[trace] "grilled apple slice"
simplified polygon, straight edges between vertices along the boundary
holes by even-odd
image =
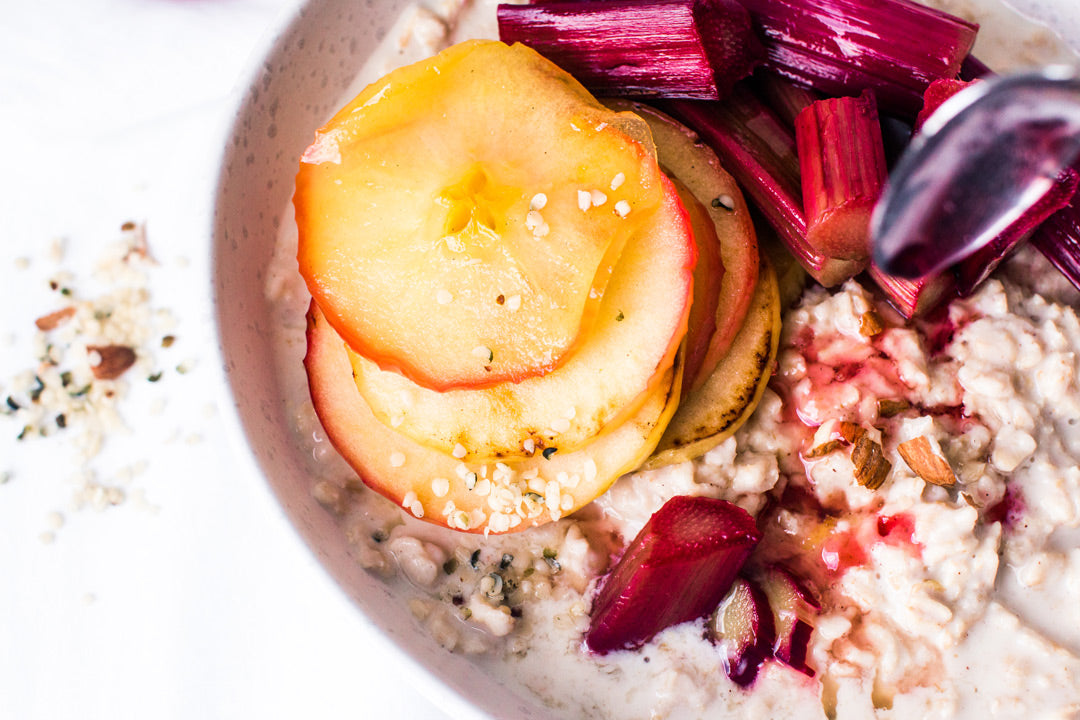
[[[309,310],[305,363],[313,405],[331,443],[370,487],[424,520],[464,531],[500,533],[542,524],[578,509],[606,490],[620,475],[639,466],[653,450],[678,403],[682,370],[678,357],[633,416],[576,452],[559,452],[555,447],[513,465],[464,463],[449,454],[420,445],[382,423],[371,411],[354,385],[347,347],[313,301]]]
[[[757,406],[772,374],[778,347],[781,319],[780,301],[776,275],[769,263],[763,258],[760,264],[759,276],[745,321],[728,351],[705,381],[684,398],[653,455],[645,465],[652,468],[696,458],[732,435],[749,417]]]
[[[419,385],[436,390],[485,387],[547,373],[567,359],[593,326],[611,274],[627,239],[635,235],[663,201],[664,191],[647,127],[638,117],[605,109],[570,76],[528,48],[487,41],[460,43],[425,61],[398,69],[366,89],[323,127],[302,157],[294,200],[299,236],[299,270],[327,319],[353,349],[382,368],[400,372]]]
[[[727,352],[746,317],[758,277],[759,253],[754,227],[749,210],[735,180],[723,169],[716,155],[692,130],[655,108],[635,102],[617,100],[606,103],[613,109],[632,112],[647,122],[654,138],[661,166],[666,172],[685,186],[701,204],[711,220],[719,243],[723,270],[716,307],[715,327],[700,362],[695,357],[692,349],[688,348],[687,375],[684,385],[684,395],[703,384]],[[703,237],[699,241],[704,256],[707,238]],[[695,282],[704,282],[700,277]]]
[[[674,183],[689,218],[695,244],[698,250],[698,256],[693,275],[693,293],[685,343],[685,361],[684,376],[689,379],[697,377],[706,358],[711,341],[717,330],[717,312],[724,271],[719,240],[712,220],[705,208],[685,185],[676,179]],[[683,391],[684,397],[691,385],[684,382]]]
[[[685,334],[694,280],[695,243],[687,215],[673,185],[665,178],[667,193],[663,206],[625,248],[603,299],[595,329],[566,363],[545,375],[483,389],[436,392],[419,386],[397,373],[379,370],[375,364],[355,353],[350,353],[356,384],[374,414],[385,423],[419,443],[471,462],[522,459],[556,446],[562,453],[578,449],[609,427],[615,427],[634,414],[667,373]]]

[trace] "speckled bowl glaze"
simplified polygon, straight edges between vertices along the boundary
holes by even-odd
[[[385,36],[406,3],[387,0],[343,3],[332,0],[318,0],[305,4],[287,24],[251,77],[227,139],[215,202],[213,260],[213,287],[222,354],[243,434],[238,443],[249,447],[254,473],[261,472],[303,540],[372,625],[372,645],[356,652],[399,655],[419,691],[453,718],[543,717],[529,702],[508,689],[486,682],[478,693],[480,670],[463,657],[446,653],[418,625],[404,604],[385,583],[366,572],[348,555],[346,538],[329,514],[312,498],[306,460],[295,440],[273,363],[271,307],[264,295],[267,268],[282,224],[292,222],[291,196],[299,156],[321,126],[337,108],[372,49]]]
[[[394,590],[351,560],[343,531],[311,495],[306,459],[295,441],[283,398],[285,393],[273,364],[272,310],[263,290],[276,239],[285,223],[292,223],[291,196],[298,159],[318,128],[336,111],[372,49],[386,34],[407,2],[392,0],[310,0],[290,20],[248,80],[224,153],[215,203],[213,259],[213,287],[221,347],[243,435],[238,444],[248,447],[254,473],[261,473],[303,539],[329,573],[355,603],[372,626],[372,647],[357,648],[358,653],[390,653],[401,657],[418,689],[454,718],[542,718],[554,715],[521,693],[486,678],[482,668],[462,656],[445,652],[422,630]],[[1080,38],[1080,14],[1070,10],[1076,0],[1011,0],[1014,4],[1064,29],[1066,37]],[[1006,25],[996,31],[996,39],[1008,35]],[[998,5],[995,0],[981,0],[975,6]],[[362,697],[358,697],[357,716],[363,716]]]

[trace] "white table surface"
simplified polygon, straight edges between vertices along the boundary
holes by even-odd
[[[445,718],[411,688],[407,678],[295,535],[258,475],[242,462],[225,431],[229,402],[216,359],[208,276],[210,202],[219,148],[243,79],[296,4],[294,0],[6,0],[0,18],[0,388],[17,370],[33,367],[33,319],[57,306],[45,285],[55,267],[45,251],[53,237],[66,238],[65,267],[81,275],[127,220],[145,223],[152,252],[161,264],[154,272],[153,305],[171,310],[179,322],[169,362],[196,361],[191,374],[168,373],[153,389],[166,411],[155,415],[135,396],[122,412],[133,434],[113,440],[95,464],[103,474],[144,458],[150,464],[128,485],[129,501],[103,511],[70,509],[76,457],[60,438],[17,443],[15,424],[0,416],[0,473],[11,472],[0,494],[0,718]],[[65,520],[53,531],[54,512]]]

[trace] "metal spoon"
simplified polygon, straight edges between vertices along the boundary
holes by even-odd
[[[871,220],[874,261],[888,274],[914,278],[943,269],[989,243],[1045,194],[1061,171],[1073,163],[1080,152],[1080,73],[1073,68],[1051,67],[1039,71],[994,78],[969,86],[948,100],[928,119],[896,165]]]

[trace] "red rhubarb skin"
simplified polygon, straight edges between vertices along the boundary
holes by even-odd
[[[600,96],[643,97],[673,97],[718,100],[727,96],[735,82],[749,75],[764,56],[764,50],[753,31],[748,11],[736,0],[613,0],[609,2],[545,2],[529,5],[499,5],[497,12],[500,40],[507,43],[520,42],[536,50],[576,77],[587,89]]]
[[[915,131],[919,131],[927,118],[934,112],[948,99],[961,90],[976,82],[976,80],[968,81],[948,78],[936,80],[929,85],[924,95],[922,108],[916,118],[914,126]]]
[[[807,240],[819,254],[845,260],[868,261],[870,254],[870,214],[882,190],[887,173],[884,147],[875,96],[872,90],[866,90],[858,97],[832,98],[813,102],[795,117],[795,132],[802,184],[803,205],[807,223]]]
[[[667,627],[703,617],[713,610],[729,590],[738,572],[761,537],[752,517],[740,508],[723,500],[701,497],[675,496],[653,515],[633,541],[604,582],[593,602],[590,623],[584,639],[588,649],[597,654],[639,647]]]
[[[993,74],[993,71],[983,62],[973,55],[969,54],[962,63],[959,75],[961,80],[968,81],[984,77]]]
[[[754,74],[753,81],[755,92],[780,118],[789,127],[794,127],[796,117],[807,107],[820,98],[814,91],[808,88],[794,83],[776,74],[767,72],[763,72]]]
[[[1074,197],[1070,204],[1050,217],[1033,235],[1032,244],[1080,291],[1080,198]]]
[[[870,276],[888,299],[891,305],[895,308],[907,319],[926,315],[947,301],[958,296],[958,284],[955,274],[950,270],[912,280],[889,275],[881,270],[873,263],[868,270]]]
[[[849,95],[870,88],[874,89],[883,108],[911,119],[919,110],[924,90],[934,79],[956,77],[974,42],[978,25],[907,0],[741,0],[749,11],[766,50],[765,67],[797,83],[807,85],[833,96]]]
[[[763,663],[772,657],[776,640],[774,614],[764,591],[757,582],[746,578],[737,578],[731,592],[745,592],[745,601],[735,610],[745,613],[742,619],[745,634],[737,638],[719,636],[714,638],[727,652],[723,660],[726,672],[731,680],[742,687],[751,687]]]

